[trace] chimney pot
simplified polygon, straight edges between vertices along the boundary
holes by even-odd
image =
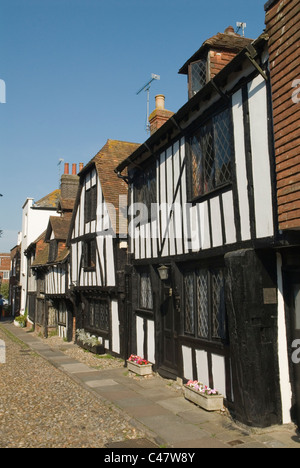
[[[231,35],[235,34],[235,30],[234,30],[233,26],[228,26],[230,27],[226,28],[224,33],[230,35]]]
[[[165,96],[161,94],[157,95],[156,94],[155,101],[156,105],[156,109],[160,109],[164,110],[165,108]]]
[[[77,173],[77,165],[76,164],[72,164],[72,175],[76,175]]]
[[[64,174],[67,175],[69,174],[69,164],[67,163],[65,163],[64,168]]]
[[[81,171],[83,169],[84,165],[84,163],[79,163],[79,171]]]

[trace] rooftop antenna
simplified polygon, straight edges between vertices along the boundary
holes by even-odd
[[[59,178],[59,182],[60,184],[61,176],[61,171],[62,173],[61,169],[61,165],[64,161],[64,159],[60,158],[58,164],[57,163],[58,169]]]
[[[242,30],[242,36],[245,37],[245,30],[247,26],[248,25],[244,22],[237,22],[236,24],[237,28],[236,33],[239,33],[240,30]]]
[[[135,94],[139,95],[142,91],[147,91],[147,109],[146,126],[146,130],[148,134],[150,132],[149,115],[150,93],[150,91],[151,83],[155,80],[160,80],[160,75],[154,74],[152,72],[151,77],[151,79]]]

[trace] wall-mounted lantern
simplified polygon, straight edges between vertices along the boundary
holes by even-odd
[[[170,267],[165,265],[163,265],[158,268],[158,272],[161,280],[164,281],[168,280],[169,278],[169,273]]]

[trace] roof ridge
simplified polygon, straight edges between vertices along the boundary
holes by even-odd
[[[55,189],[55,190],[49,193],[37,201],[36,202],[35,201],[33,206],[36,207],[49,200],[51,204],[51,207],[55,206],[58,201],[58,198],[61,194],[61,190],[59,189]],[[55,199],[51,201],[50,201],[51,199],[52,196]],[[47,205],[44,206],[47,207]]]

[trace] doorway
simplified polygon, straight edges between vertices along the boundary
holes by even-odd
[[[159,374],[166,378],[176,379],[178,375],[178,337],[176,323],[176,315],[175,302],[172,290],[168,285],[162,284],[161,304],[160,311],[161,333],[160,360],[160,365],[158,370]]]

